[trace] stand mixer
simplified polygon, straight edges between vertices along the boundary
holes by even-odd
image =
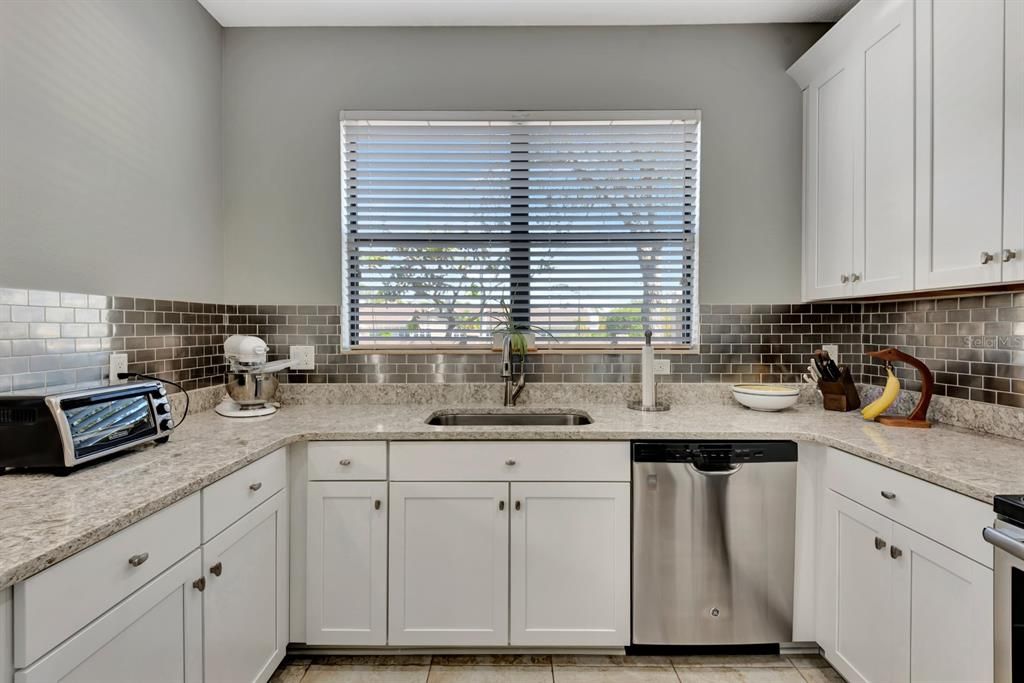
[[[227,417],[240,418],[257,417],[271,415],[277,411],[277,404],[272,402],[280,383],[274,373],[290,368],[291,360],[287,359],[267,363],[268,344],[256,336],[232,335],[224,341],[224,353],[228,366],[226,386],[227,395],[215,409],[218,414]]]

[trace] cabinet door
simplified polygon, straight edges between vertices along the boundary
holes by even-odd
[[[857,78],[853,70],[842,65],[826,72],[826,76],[812,82],[807,89],[807,119],[805,123],[808,149],[806,156],[804,236],[804,260],[805,296],[810,299],[832,298],[852,295],[852,288],[849,279],[853,263],[854,207],[854,156]]]
[[[830,570],[834,579],[833,607],[831,611],[832,653],[826,649],[830,661],[846,680],[855,683],[863,682],[888,683],[892,680],[894,627],[892,618],[891,591],[893,568],[888,546],[892,531],[892,523],[880,515],[832,491],[826,493],[826,518],[829,524],[825,532],[833,536],[831,547],[835,556]]]
[[[897,613],[893,621],[898,625],[896,666],[894,680],[926,683],[937,681],[966,683],[993,680],[993,571],[901,525],[895,524],[890,557],[894,556],[894,604]]]
[[[384,645],[386,641],[387,568],[387,484],[383,482],[332,482],[310,482],[307,491],[306,643],[313,645]]]
[[[203,546],[203,560],[207,585],[204,596],[204,671],[206,680],[221,683],[249,683],[268,680],[283,657],[287,643],[288,607],[287,505],[285,492],[281,491],[241,518]]]
[[[28,667],[17,672],[14,677],[15,683],[136,683],[141,680],[154,683],[199,683],[203,680],[202,663],[202,594],[192,583],[202,576],[201,553],[196,550],[59,646]]]
[[[630,538],[629,483],[512,483],[511,488],[512,512],[511,522],[510,601],[510,644],[525,646],[623,646],[629,644],[629,585]]]
[[[1003,280],[1008,282],[1024,280],[1024,1],[1006,1],[1005,62],[1005,151],[1004,222],[1003,245],[1004,251]]]
[[[913,0],[888,0],[871,6],[874,19],[858,42],[856,73],[861,82],[857,116],[856,137],[855,207],[853,288],[856,295],[886,294],[913,290],[914,284],[914,8]]]
[[[1000,281],[1003,222],[1004,12],[1005,0],[942,0],[933,2],[919,2],[917,16],[917,86],[918,106],[916,116],[918,181],[917,188],[918,216],[917,229],[916,288],[921,289],[989,284]]]
[[[508,484],[488,482],[459,483],[455,482],[390,483],[389,590],[389,645],[453,646],[495,646],[508,644]]]

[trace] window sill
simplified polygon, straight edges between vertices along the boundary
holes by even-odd
[[[428,347],[390,346],[362,346],[340,351],[342,355],[387,354],[414,355],[459,354],[466,355],[488,355],[499,353],[499,350],[487,347],[441,346]],[[643,351],[641,346],[620,347],[614,346],[599,346],[591,347],[568,346],[564,347],[544,347],[528,353],[532,355],[544,355],[548,354],[567,355],[580,355],[591,354],[608,355],[613,354],[638,355]],[[669,353],[687,355],[698,355],[700,350],[694,345],[688,346],[655,346],[655,353]]]

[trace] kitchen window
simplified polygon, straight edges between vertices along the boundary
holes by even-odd
[[[700,127],[698,111],[640,112],[343,112],[341,121],[344,347],[489,347],[496,317],[509,312],[517,324],[540,327],[539,347],[612,347],[641,344],[647,327],[661,346],[686,347],[693,343],[696,284]]]

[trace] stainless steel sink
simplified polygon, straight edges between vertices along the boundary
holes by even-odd
[[[434,426],[569,426],[590,425],[593,421],[587,414],[573,413],[520,413],[435,413],[428,418],[427,424]]]

